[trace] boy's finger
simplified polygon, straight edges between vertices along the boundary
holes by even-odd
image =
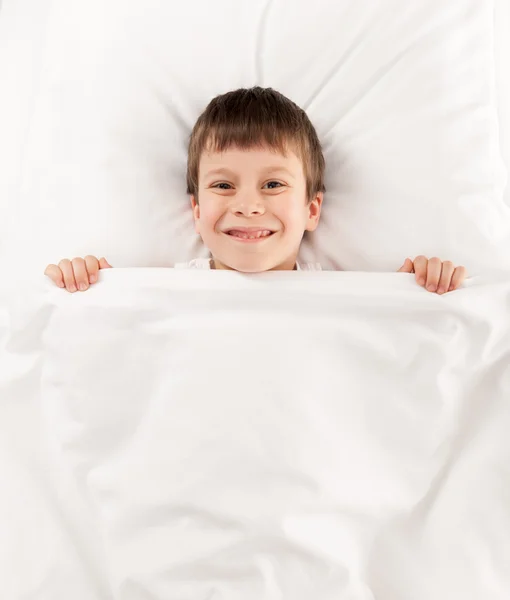
[[[437,291],[438,294],[442,294],[448,291],[450,286],[452,276],[455,269],[454,264],[450,261],[446,261],[442,263],[442,268],[441,275],[438,286]]]
[[[413,273],[413,263],[411,259],[407,258],[402,266],[397,272]]]
[[[56,264],[49,264],[43,273],[50,278],[58,287],[64,287],[63,274],[61,270]]]
[[[100,269],[113,268],[107,261],[106,258],[102,257],[104,258],[100,258],[99,263],[99,267]]]
[[[74,273],[76,284],[80,291],[85,291],[89,286],[89,282],[87,270],[85,264],[84,258],[74,258],[72,261],[72,265]]]
[[[76,289],[76,284],[74,276],[73,269],[71,262],[67,259],[64,259],[59,262],[58,267],[61,269],[66,289],[71,292],[75,292],[77,288]]]
[[[428,260],[425,256],[421,256],[416,257],[414,261],[415,278],[417,283],[422,286],[425,285],[427,277],[427,270]]]
[[[466,276],[466,270],[464,266],[460,266],[455,269],[450,285],[449,291],[456,289],[461,285],[464,280]]]
[[[96,282],[98,277],[99,263],[96,257],[91,255],[87,255],[84,260],[85,260],[85,265],[88,273],[89,281],[91,284]]]
[[[427,281],[426,286],[428,291],[432,292],[436,292],[437,290],[441,275],[442,269],[442,262],[438,257],[433,257],[428,261],[427,274]]]

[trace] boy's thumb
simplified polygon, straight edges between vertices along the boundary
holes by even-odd
[[[402,266],[397,272],[413,273],[413,263],[411,259],[407,258]]]
[[[99,267],[100,269],[113,268],[107,261],[104,257],[99,259]]]

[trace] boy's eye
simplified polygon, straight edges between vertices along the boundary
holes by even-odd
[[[270,186],[269,189],[275,189],[282,186],[281,182],[275,181],[268,181],[263,187]],[[220,182],[220,183],[215,184],[211,187],[225,190],[231,188],[230,184],[224,182]],[[277,185],[272,185],[275,184]]]

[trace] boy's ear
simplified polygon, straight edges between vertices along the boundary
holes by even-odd
[[[323,192],[318,192],[312,201],[307,206],[308,213],[306,229],[308,231],[314,231],[318,225],[320,217],[322,204],[324,195]]]
[[[191,195],[190,198],[192,207],[193,215],[195,223],[195,227],[196,233],[199,233],[199,226],[198,222],[200,217],[200,208],[198,203],[194,195]]]

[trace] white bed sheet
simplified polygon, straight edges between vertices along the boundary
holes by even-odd
[[[25,420],[30,445],[19,431],[3,431],[0,481],[9,481],[0,498],[0,515],[14,545],[0,554],[0,573],[7,599],[37,599],[205,600],[300,599],[399,600],[462,600],[507,600],[510,587],[510,510],[508,499],[510,492],[510,278],[502,275],[469,279],[462,290],[440,297],[417,287],[411,274],[271,273],[255,276],[224,272],[175,271],[166,269],[117,269],[101,273],[100,283],[83,294],[70,295],[47,282],[16,300],[4,364],[9,360],[11,377],[2,376],[2,425],[8,411]],[[41,396],[29,404],[28,388],[40,389]]]

